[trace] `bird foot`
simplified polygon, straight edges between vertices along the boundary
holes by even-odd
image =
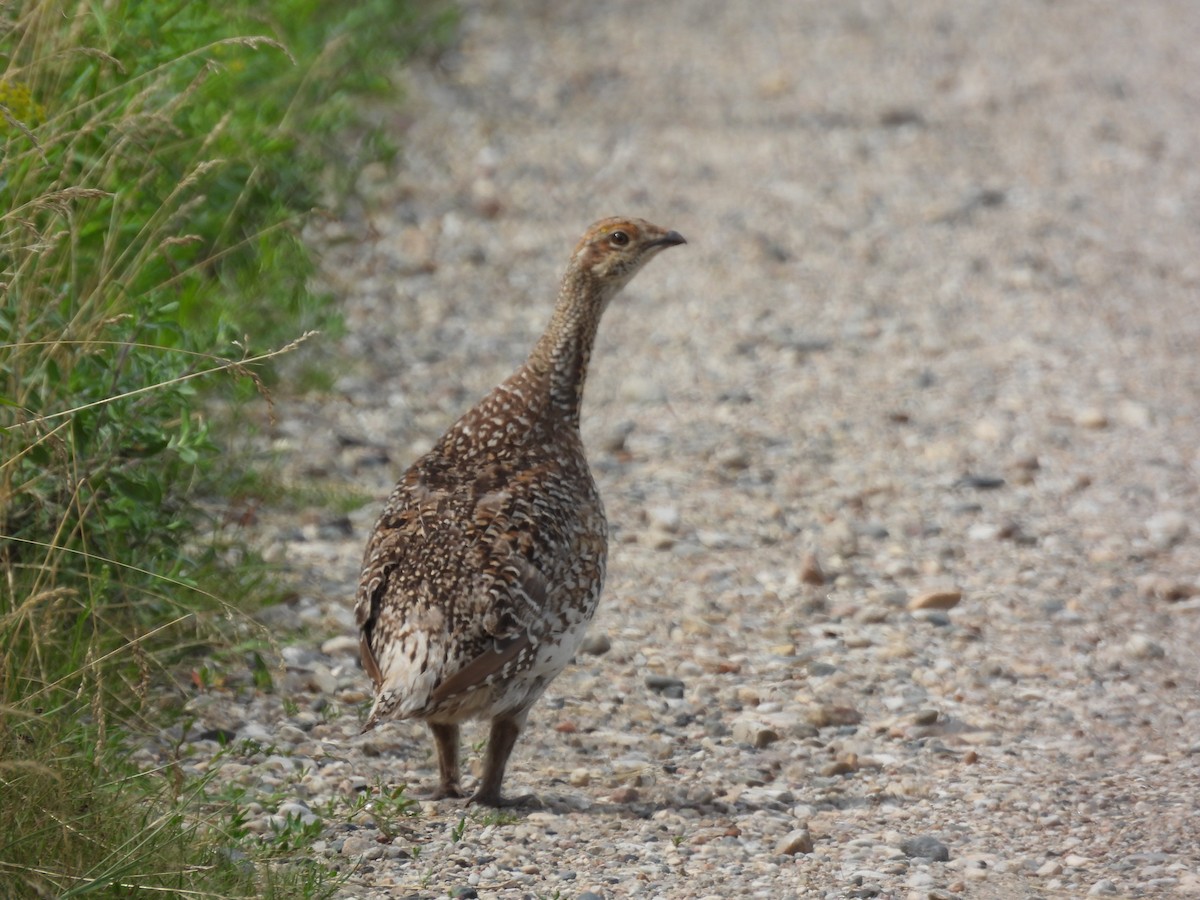
[[[497,808],[508,808],[527,807],[537,809],[543,808],[544,804],[537,796],[531,793],[513,797],[504,797],[498,792],[486,793],[481,790],[471,796],[467,801],[467,805],[482,805]]]
[[[443,784],[428,794],[425,799],[432,801],[436,801],[448,799],[461,799],[468,796],[457,784]]]

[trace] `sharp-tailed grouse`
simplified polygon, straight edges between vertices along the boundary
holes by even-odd
[[[593,615],[606,571],[607,521],[585,455],[579,428],[581,399],[598,323],[610,300],[662,249],[685,243],[682,235],[638,219],[611,218],[595,223],[579,241],[565,273],[551,321],[524,364],[465,415],[407,471],[390,496],[366,546],[356,605],[363,664],[374,682],[376,698],[364,731],[386,718],[418,718],[428,722],[436,744],[440,781],[435,797],[460,797],[459,725],[468,718],[489,718],[491,729],[482,779],[472,800],[494,806],[510,803],[500,793],[506,765],[532,705],[572,658]]]

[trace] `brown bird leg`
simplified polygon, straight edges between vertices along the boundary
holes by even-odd
[[[469,802],[495,807],[509,807],[536,803],[536,797],[532,794],[509,798],[501,796],[501,787],[508,761],[528,715],[528,708],[514,713],[509,713],[498,716],[492,720],[483,777],[479,786]]]
[[[459,785],[460,775],[459,759],[460,731],[458,724],[429,723],[429,726],[433,736],[437,752],[440,783],[436,791],[429,798],[436,800],[451,798],[461,798],[465,796]]]

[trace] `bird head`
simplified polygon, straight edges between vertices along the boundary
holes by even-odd
[[[636,272],[663,249],[685,243],[685,239],[677,231],[664,229],[642,219],[613,217],[598,221],[589,228],[576,247],[572,259],[572,266],[585,278],[608,289],[604,292],[610,297],[626,285]]]

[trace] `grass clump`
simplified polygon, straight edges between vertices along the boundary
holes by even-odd
[[[0,896],[312,896],[328,892],[328,874],[310,866],[283,870],[248,851],[239,811],[197,802],[208,793],[176,764],[145,774],[126,761],[132,738],[170,724],[173,674],[189,653],[223,639],[214,622],[239,615],[251,596],[270,596],[270,578],[250,554],[235,551],[231,524],[201,513],[199,502],[232,483],[230,462],[204,408],[213,391],[266,396],[270,360],[332,320],[328,303],[308,290],[311,261],[297,234],[333,161],[340,172],[387,152],[360,115],[365,96],[388,89],[390,70],[422,44],[439,39],[452,20],[415,0],[364,0],[348,9],[314,0],[233,0],[214,4],[174,0],[15,0],[0,7],[0,683]]]

